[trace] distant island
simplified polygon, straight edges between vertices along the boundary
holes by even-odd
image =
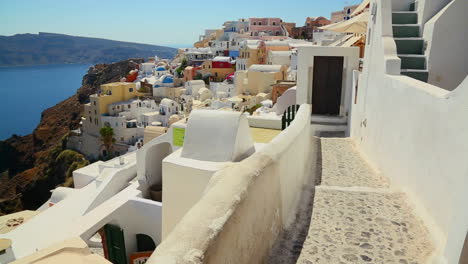
[[[111,63],[130,58],[145,58],[157,55],[159,58],[173,58],[178,49],[163,46],[143,44],[95,38],[73,36],[61,34],[39,32],[39,34],[18,34],[11,36],[0,36],[0,66],[38,65],[41,64],[69,64],[67,63],[80,64]]]

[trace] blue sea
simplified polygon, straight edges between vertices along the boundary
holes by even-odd
[[[0,140],[4,140],[13,134],[24,135],[31,133],[40,121],[42,111],[56,104],[74,94],[81,85],[82,79],[91,65],[66,64],[64,65],[48,65],[28,66],[6,67],[0,67],[0,89],[2,97],[0,105]]]

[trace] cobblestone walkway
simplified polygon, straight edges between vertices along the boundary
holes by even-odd
[[[426,263],[433,249],[427,230],[408,204],[404,194],[388,189],[389,184],[385,177],[372,169],[349,138],[321,138],[321,157],[318,175],[321,175],[321,184],[304,193],[303,204],[297,215],[295,224],[283,233],[269,256],[268,263],[331,264],[362,263],[374,263],[421,264]]]

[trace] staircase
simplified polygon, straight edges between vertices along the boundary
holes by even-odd
[[[426,58],[424,54],[424,40],[421,36],[421,32],[420,31],[421,27],[418,23],[418,15],[415,9],[415,5],[414,3],[409,6],[409,11],[392,11],[393,36],[397,47],[398,56],[401,60],[401,74],[405,75],[424,82],[427,82],[428,78],[428,72],[426,64]]]

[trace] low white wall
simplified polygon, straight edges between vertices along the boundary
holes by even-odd
[[[387,37],[388,20],[384,20],[392,13],[387,1],[379,1],[376,23],[370,22],[372,33],[370,43],[366,49],[363,73],[360,75],[357,93],[357,103],[353,104],[351,120],[351,136],[374,165],[396,185],[407,193],[418,214],[422,218],[432,234],[437,250],[433,252],[436,257],[445,258],[446,263],[457,263],[468,227],[468,212],[466,205],[468,194],[465,189],[468,184],[468,164],[465,159],[468,154],[468,124],[465,119],[468,114],[468,78],[452,92],[405,76],[390,75],[394,66],[400,63],[393,59],[394,51],[394,41]]]
[[[310,123],[311,109],[310,105],[302,105],[295,119],[289,127],[258,152],[241,162],[230,165],[214,175],[207,188],[203,197],[192,208],[175,228],[156,250],[147,263],[262,263],[280,232],[289,225],[295,216],[295,212],[302,186],[310,181],[315,181],[312,172],[317,148],[310,133]]]
[[[419,0],[418,1],[418,5],[417,9],[418,13],[418,23],[423,25],[430,19],[435,15],[450,2],[453,0]]]
[[[119,169],[104,169],[101,174],[97,179],[98,182],[101,178],[103,181],[97,188],[96,192],[92,196],[92,201],[87,208],[85,212],[86,213],[90,211],[129,185],[130,180],[136,177],[136,162],[132,162]]]
[[[136,154],[137,156],[137,177],[140,182],[146,181],[150,184],[155,182],[152,180],[156,180],[161,179],[161,175],[156,175],[156,178],[150,179],[151,175],[147,171],[150,167],[154,168],[160,166],[161,162],[160,159],[163,156],[155,155],[147,156],[148,152],[154,151],[154,147],[164,149],[167,154],[164,144],[167,143],[171,145],[171,150],[174,151],[181,147],[174,145],[173,136],[173,132],[174,128],[185,128],[186,124],[181,122],[177,122],[172,125],[165,134],[155,138],[143,145],[143,147],[138,150]],[[155,162],[159,162],[160,164],[146,164],[152,160]]]
[[[281,130],[282,123],[282,116],[264,115],[266,116],[248,116],[247,119],[250,127],[262,128],[271,129]]]
[[[428,83],[432,84],[447,90],[453,90],[462,82],[468,73],[468,54],[467,50],[468,44],[468,19],[466,18],[468,9],[468,1],[464,0],[454,0],[444,8],[436,15],[426,23],[423,36],[428,42],[428,48],[426,54],[427,55],[429,75]]]

